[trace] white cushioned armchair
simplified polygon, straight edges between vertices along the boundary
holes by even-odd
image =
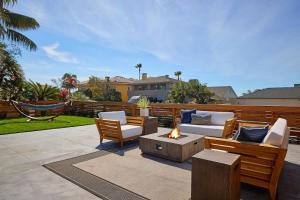
[[[97,117],[100,117],[95,119],[100,138],[100,143],[102,143],[103,139],[115,140],[116,141],[120,142],[120,146],[122,147],[124,142],[127,141],[137,139],[141,134],[142,136],[143,130],[144,118],[140,117],[138,117],[126,116],[124,111],[115,111],[113,112],[100,112]]]

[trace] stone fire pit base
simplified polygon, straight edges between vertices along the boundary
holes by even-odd
[[[165,133],[155,133],[150,135],[140,136],[139,143],[139,147],[143,153],[145,153],[164,158],[176,161],[181,162],[185,161],[189,159],[195,154],[203,150],[204,146],[204,136],[195,134],[183,133],[179,133],[183,136],[177,139],[172,139],[165,137]]]

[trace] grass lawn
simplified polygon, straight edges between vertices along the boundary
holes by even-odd
[[[8,119],[0,120],[0,135],[7,134],[9,134],[21,132],[27,132],[31,131],[44,130],[51,129],[68,127],[86,125],[90,124],[94,124],[95,122],[93,118],[82,117],[76,116],[60,116],[56,118],[52,122],[44,121],[35,121],[27,122],[27,118],[20,118]]]

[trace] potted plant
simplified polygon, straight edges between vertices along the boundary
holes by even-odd
[[[149,106],[150,102],[146,97],[142,97],[137,103],[137,105],[140,109],[140,116],[145,116],[145,117],[149,116]]]

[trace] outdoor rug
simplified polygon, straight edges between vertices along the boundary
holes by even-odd
[[[160,199],[185,200],[190,199],[191,191],[191,162],[179,163],[147,155],[142,154],[135,143],[122,149],[116,148],[105,150],[101,150],[96,152],[81,156],[51,163],[43,165],[48,169],[72,182],[103,199],[114,200],[125,200]],[[269,199],[268,192],[263,189],[243,184],[241,188],[241,199]],[[297,198],[299,193],[291,189],[293,184],[288,181],[281,181],[285,186],[278,188],[279,194],[277,199],[292,199]],[[293,174],[298,171],[293,167]]]

